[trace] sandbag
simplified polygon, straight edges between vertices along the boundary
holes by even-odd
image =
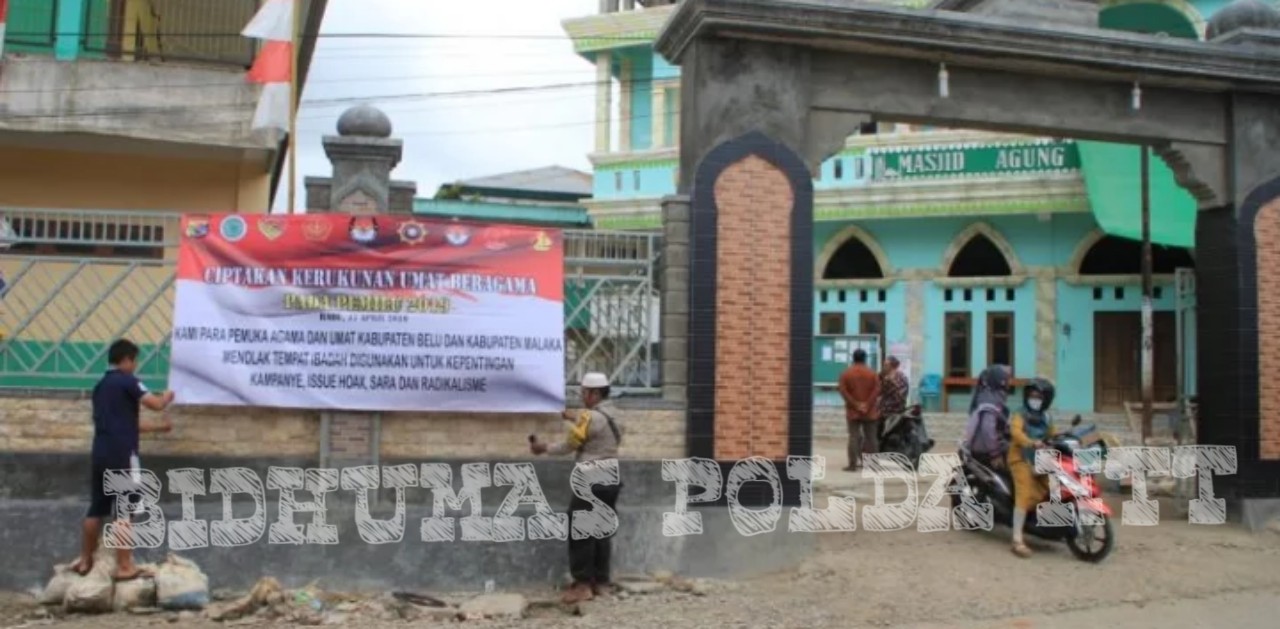
[[[64,606],[67,611],[78,613],[103,613],[112,611],[113,588],[114,584],[109,574],[95,570],[85,577],[78,577],[68,586],[64,600]]]
[[[39,603],[43,605],[63,605],[68,591],[72,585],[88,577],[83,577],[74,572],[71,568],[75,561],[65,564],[55,565],[53,577],[39,597]],[[95,575],[107,578],[115,572],[115,551],[102,545],[101,541],[95,554],[92,572],[90,576]]]
[[[54,575],[38,597],[39,605],[62,605],[66,597],[67,591],[74,582],[82,577],[70,569],[70,564],[62,564],[54,566]]]
[[[210,603],[208,578],[195,563],[171,553],[155,570],[155,579],[157,603],[160,608],[172,610],[202,610]]]
[[[156,593],[157,589],[154,578],[141,577],[127,581],[116,582],[112,602],[112,610],[119,612],[126,611],[131,609],[156,607],[157,599]],[[154,565],[140,565],[139,569],[154,573],[156,569]]]

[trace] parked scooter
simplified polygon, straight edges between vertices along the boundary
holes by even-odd
[[[1040,525],[1034,510],[1028,514],[1024,532],[1047,541],[1065,541],[1072,554],[1080,560],[1095,563],[1100,562],[1110,554],[1114,547],[1114,535],[1110,509],[1101,498],[1101,488],[1088,477],[1077,470],[1073,454],[1078,451],[1101,461],[1105,458],[1106,446],[1100,442],[1087,445],[1089,435],[1096,433],[1096,427],[1082,424],[1079,415],[1073,421],[1071,430],[1053,437],[1047,446],[1060,452],[1059,465],[1051,474],[1061,487],[1061,502],[1074,504],[1077,514],[1073,522],[1065,525]],[[960,454],[962,464],[957,473],[963,473],[967,485],[964,492],[980,503],[988,503],[992,506],[994,523],[1011,526],[1014,505],[1013,480],[1006,470],[995,470],[978,461],[962,448]],[[960,495],[952,494],[952,506],[959,506],[963,500]]]
[[[935,444],[934,440],[925,438],[924,422],[921,404],[910,406],[905,413],[886,418],[879,425],[879,451],[883,453],[895,452],[905,455],[911,462],[913,469],[918,470],[922,454],[931,450]]]

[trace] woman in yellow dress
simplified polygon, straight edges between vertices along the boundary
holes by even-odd
[[[1048,477],[1034,474],[1035,450],[1043,448],[1056,431],[1047,410],[1054,399],[1054,387],[1047,379],[1037,378],[1025,386],[1022,409],[1013,416],[1010,425],[1010,442],[1007,460],[1014,485],[1014,510],[1012,528],[1012,551],[1020,557],[1029,557],[1032,553],[1023,541],[1023,531],[1027,514],[1048,497]]]

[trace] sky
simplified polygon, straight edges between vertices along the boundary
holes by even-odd
[[[404,140],[404,155],[392,178],[417,182],[419,196],[432,196],[441,183],[555,164],[590,171],[586,155],[593,148],[594,66],[575,54],[560,24],[563,19],[595,14],[599,0],[330,0],[298,119],[298,206],[305,200],[301,180],[304,176],[329,176],[332,171],[321,144],[322,135],[334,135],[337,118],[356,101],[316,103],[336,99],[360,99],[385,111],[393,123],[393,136]],[[571,87],[498,94],[439,96],[441,92],[473,91],[577,83]],[[449,37],[381,39],[339,37],[351,33],[407,34]],[[287,205],[287,190],[282,181],[274,206],[278,211]]]

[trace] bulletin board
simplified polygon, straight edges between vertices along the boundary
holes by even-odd
[[[820,335],[814,337],[814,372],[813,377],[814,385],[818,387],[836,387],[841,374],[851,365],[853,352],[859,349],[866,351],[868,357],[867,364],[871,369],[878,371],[882,362],[880,335]]]

